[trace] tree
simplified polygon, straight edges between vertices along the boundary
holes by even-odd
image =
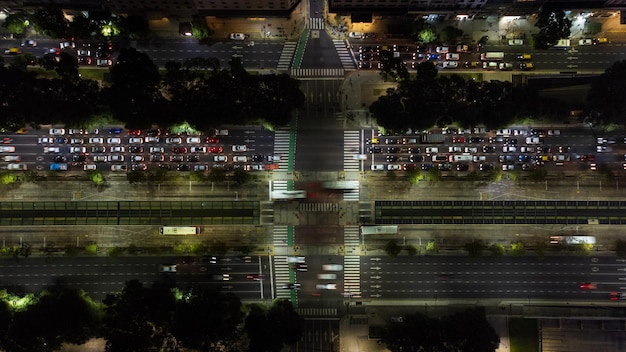
[[[483,249],[484,251],[485,246],[482,241],[483,240],[476,240],[476,239],[470,242],[469,242],[464,245],[465,250],[467,251],[470,257],[475,257],[473,258],[480,257],[482,254]]]
[[[147,181],[147,177],[145,172],[141,170],[132,170],[134,171],[130,171],[126,174],[128,182],[132,185],[140,183],[143,183]]]
[[[521,256],[525,254],[525,247],[523,243],[521,242],[516,242],[511,244],[510,253],[514,256]]]
[[[405,64],[403,60],[399,56],[395,57],[393,52],[389,50],[382,50],[379,54],[380,62],[381,66],[380,70],[380,74],[386,82],[389,79],[396,81],[399,80],[405,80],[409,78],[409,74]]]
[[[68,31],[71,36],[77,38],[85,39],[89,39],[99,34],[100,26],[94,21],[93,21],[87,16],[82,14],[74,16],[72,22],[69,22],[68,27]]]
[[[253,176],[247,171],[240,169],[236,169],[233,174],[233,177],[232,175],[234,181],[237,185],[241,185],[245,184],[249,182],[253,179]]]
[[[397,257],[400,252],[401,252],[402,248],[403,247],[399,246],[395,240],[389,240],[386,245],[384,249],[388,256],[392,257],[393,258]]]
[[[192,36],[196,39],[202,43],[207,41],[206,40],[210,38],[214,33],[214,31],[208,27],[207,23],[205,18],[197,16],[193,18],[191,23],[192,27]]]
[[[55,65],[55,70],[60,77],[71,82],[78,82],[80,79],[78,71],[78,63],[76,57],[66,52],[62,52],[59,56],[59,60],[56,66]]]
[[[505,248],[502,244],[494,243],[489,248],[490,251],[492,256],[495,257],[499,257],[504,255],[505,253]]]
[[[297,314],[291,302],[283,299],[279,299],[274,302],[270,309],[266,311],[262,306],[255,304],[249,306],[250,311],[245,321],[245,328],[250,341],[249,352],[280,352],[284,347],[284,345],[293,345],[300,340],[302,331],[302,320]]]
[[[586,122],[596,125],[623,124],[626,123],[626,108],[623,103],[623,98],[626,93],[626,59],[615,63],[604,71],[606,72],[593,81],[587,95],[587,103],[588,109],[586,118]]]
[[[413,22],[412,27],[411,38],[420,45],[428,44],[436,40],[437,36],[434,27],[423,19],[419,19]]]
[[[487,320],[485,313],[484,308],[469,308],[464,311],[448,316],[443,319],[443,324],[445,327],[445,338],[446,350],[450,350],[470,352],[495,352],[500,343],[500,338]]]
[[[103,185],[105,181],[101,170],[87,170],[86,173],[87,178],[91,181],[92,181],[95,186],[99,186]]]
[[[30,23],[27,14],[20,12],[16,12],[8,15],[7,16],[2,24],[2,26],[8,30],[8,32],[17,35],[23,34]]]
[[[139,40],[146,39],[150,36],[149,24],[147,20],[142,16],[136,15],[130,15],[128,16],[122,16],[118,17],[117,26],[120,32],[119,35],[123,38],[131,40]]]
[[[47,9],[37,10],[29,17],[37,32],[53,38],[65,38],[68,33],[68,22],[64,15],[63,11],[59,8],[49,8]]]
[[[535,26],[539,28],[539,33],[534,36],[534,41],[533,43],[536,49],[546,49],[556,44],[559,39],[569,38],[571,31],[571,27],[572,21],[567,18],[564,10],[551,8],[544,5],[540,9],[538,15],[538,19]]]
[[[444,27],[440,34],[440,40],[444,43],[451,45],[456,45],[457,41],[457,38],[461,37],[463,34],[463,30],[460,29],[456,27],[449,25],[445,27]]]

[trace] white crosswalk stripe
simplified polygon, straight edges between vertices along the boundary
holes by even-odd
[[[309,29],[318,30],[324,29],[324,18],[309,18],[307,24],[307,25]]]
[[[290,132],[287,130],[279,130],[275,132],[274,151],[274,155],[280,155],[281,157],[280,161],[278,161],[278,169],[282,171],[287,171],[288,167],[290,147]]]
[[[288,71],[292,63],[293,57],[295,53],[297,45],[297,42],[285,42],[280,56],[278,61],[277,70],[284,71]]]
[[[287,261],[287,256],[283,255],[276,255],[274,258],[274,275],[276,291],[276,297],[290,299],[291,295],[290,290],[281,288],[290,283],[289,263]],[[273,231],[273,241],[274,247],[288,247],[288,226],[274,226]]]
[[[286,180],[273,180],[272,183],[272,190],[275,191],[287,191],[288,181]]]
[[[270,224],[274,223],[274,202],[266,201],[262,201],[261,204],[261,224]]]
[[[340,210],[341,206],[336,203],[299,203],[299,211],[304,212],[336,212]]]
[[[343,169],[347,171],[360,171],[360,161],[354,157],[360,153],[360,131],[344,131],[344,162]]]
[[[345,40],[332,40],[343,67],[346,70],[354,70],[356,67],[356,65],[350,51],[347,47]]]
[[[307,317],[336,317],[338,314],[338,310],[335,308],[297,308],[297,313],[301,316],[306,318]]]
[[[298,77],[344,77],[346,71],[342,68],[315,68],[313,69],[291,69],[291,76]]]
[[[358,226],[344,226],[344,246],[346,253],[344,257],[344,294],[348,294],[354,297],[359,297],[361,292],[360,285],[360,256],[359,254],[360,236],[359,232],[360,230]]]

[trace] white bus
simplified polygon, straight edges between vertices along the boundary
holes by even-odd
[[[272,200],[283,200],[302,199],[306,198],[307,194],[306,191],[302,190],[295,190],[289,191],[285,190],[283,191],[273,191],[271,192],[271,196]]]
[[[342,190],[350,190],[359,189],[359,181],[326,181],[328,182],[323,182],[322,185],[325,189]]]
[[[162,226],[164,227],[160,227],[160,234],[163,235],[198,235],[200,232],[200,228],[196,226]]]
[[[484,61],[496,61],[504,59],[504,52],[486,52],[481,54],[481,60]]]
[[[361,226],[361,234],[365,235],[386,234],[397,234],[398,230],[398,226],[396,225],[386,225],[384,226]]]

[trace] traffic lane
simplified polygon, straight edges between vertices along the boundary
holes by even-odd
[[[339,336],[339,329],[338,320],[328,320],[306,319],[303,323],[302,335],[300,341],[298,341],[296,349],[300,351],[334,351],[333,343]]]

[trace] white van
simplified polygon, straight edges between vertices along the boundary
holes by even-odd
[[[453,161],[456,162],[468,161],[472,161],[472,156],[468,153],[466,154],[458,155],[454,155],[453,157]]]
[[[385,170],[385,165],[383,164],[372,164],[371,166],[371,170],[374,171],[381,171]]]

